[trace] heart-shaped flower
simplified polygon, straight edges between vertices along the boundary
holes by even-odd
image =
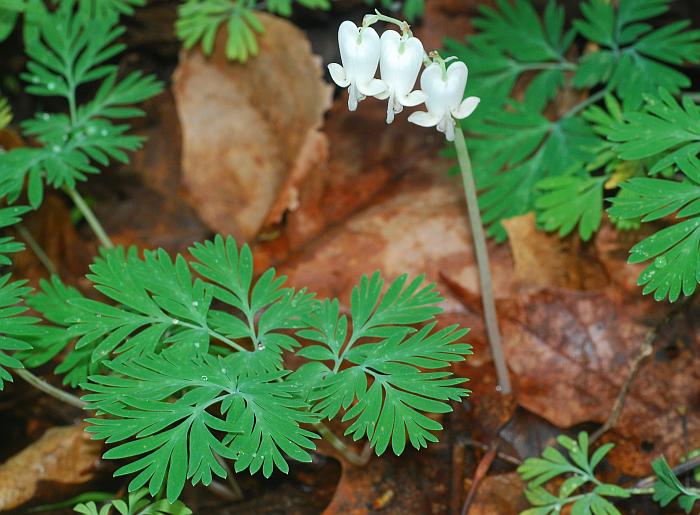
[[[469,97],[463,100],[467,82],[468,74],[467,66],[462,61],[457,61],[444,71],[442,66],[438,63],[434,63],[428,66],[421,76],[421,89],[425,93],[427,112],[414,112],[409,118],[410,122],[426,127],[436,126],[439,132],[444,132],[448,141],[453,141],[455,136],[455,119],[464,119],[473,113],[481,100],[477,97]]]
[[[348,107],[350,111],[356,111],[358,102],[369,96],[381,95],[385,88],[384,82],[374,78],[380,60],[380,40],[376,31],[372,27],[359,28],[350,21],[345,21],[339,26],[338,37],[342,66],[334,62],[327,66],[334,82],[340,87],[347,88],[349,92]]]
[[[380,42],[381,46],[380,69],[381,79],[385,86],[385,91],[376,97],[383,100],[388,98],[387,123],[392,123],[396,113],[400,113],[404,107],[412,107],[424,102],[426,97],[421,90],[412,91],[423,63],[425,53],[421,41],[413,36],[403,37],[396,31],[388,30],[382,34]]]

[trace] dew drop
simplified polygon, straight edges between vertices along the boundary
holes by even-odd
[[[61,147],[57,145],[55,145],[52,147],[52,151],[55,153],[59,153],[61,151]]]
[[[208,377],[206,375],[202,375],[201,378],[201,380],[206,381],[208,381]]]
[[[257,344],[257,349],[260,350],[264,350],[265,348],[264,342],[263,344],[262,342]]]
[[[108,131],[104,129],[102,131],[101,129],[100,135],[104,137],[108,136]]]
[[[199,342],[195,342],[194,346],[196,347],[194,348],[198,348],[196,349],[200,348],[200,344]]]
[[[48,90],[54,90],[56,86],[55,83],[51,82],[48,82],[46,86]]]
[[[50,115],[48,113],[44,113],[41,115],[41,119],[44,120],[48,120],[50,119]]]
[[[177,325],[181,322],[177,319],[173,319],[172,322],[172,324]]]
[[[200,304],[196,301],[193,301],[192,306],[194,307],[196,307]]]
[[[659,269],[663,268],[667,266],[667,261],[665,257],[663,256],[659,256],[654,262],[654,266]]]

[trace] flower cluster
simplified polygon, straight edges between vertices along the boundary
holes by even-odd
[[[443,132],[449,141],[454,141],[456,120],[465,118],[473,112],[479,103],[479,97],[469,97],[463,100],[468,76],[467,66],[459,60],[450,65],[437,54],[426,55],[421,41],[413,36],[406,23],[377,14],[367,16],[361,28],[350,21],[344,21],[337,32],[342,64],[332,63],[328,67],[332,79],[339,86],[348,89],[348,108],[352,111],[356,110],[359,102],[369,96],[388,101],[386,123],[392,123],[396,114],[401,112],[404,107],[413,107],[425,103],[427,110],[412,113],[408,119],[413,123],[426,127],[437,127],[438,131]],[[380,37],[370,25],[377,21],[387,21],[397,24],[402,28],[402,33],[389,29]],[[424,63],[426,67],[420,78],[420,90],[413,90]],[[380,71],[380,79],[375,78],[378,67]]]

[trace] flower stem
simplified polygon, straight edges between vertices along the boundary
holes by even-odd
[[[20,236],[27,244],[31,249],[42,264],[48,271],[51,275],[57,275],[57,269],[52,261],[24,224],[17,224],[17,230]]]
[[[70,188],[66,187],[64,190],[72,200],[74,204],[80,211],[83,215],[100,242],[103,247],[110,249],[115,247],[96,216],[85,200],[75,188]]]
[[[360,454],[356,453],[354,450],[347,446],[345,442],[328,428],[325,424],[320,422],[312,424],[322,437],[325,440],[339,452],[350,463],[357,466],[363,466],[367,464],[371,455],[371,448],[368,444]]]
[[[20,377],[28,383],[36,388],[61,401],[84,410],[85,404],[81,399],[65,391],[50,384],[44,380],[25,369],[14,369],[15,374]]]
[[[507,394],[511,392],[511,387],[509,375],[503,352],[492,286],[492,281],[485,237],[478,202],[471,162],[461,125],[457,122],[455,144],[464,187],[478,270],[485,323],[491,350],[496,369],[499,389],[502,393]]]

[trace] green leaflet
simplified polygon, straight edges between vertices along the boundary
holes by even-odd
[[[447,40],[447,50],[470,66],[469,94],[481,97],[481,103],[474,115],[462,122],[468,133],[484,222],[489,223],[489,234],[500,240],[506,238],[500,220],[536,210],[543,227],[567,235],[578,225],[579,234],[588,240],[599,226],[603,176],[626,174],[619,159],[639,161],[638,173],[646,167],[645,158],[627,150],[618,154],[615,146],[601,137],[616,138],[608,125],[623,126],[604,119],[602,110],[596,106],[584,109],[604,96],[612,117],[622,116],[623,107],[629,134],[645,132],[648,138],[630,144],[649,151],[673,138],[683,138],[671,126],[680,122],[684,128],[691,125],[676,113],[666,126],[652,134],[636,112],[645,95],[655,94],[660,86],[674,94],[691,83],[675,66],[700,62],[700,30],[688,30],[689,21],[677,21],[655,30],[648,20],[668,12],[670,0],[623,0],[616,4],[605,0],[591,0],[581,5],[582,18],[574,20],[572,28],[566,28],[563,10],[554,0],[549,1],[540,16],[529,0],[497,0],[495,8],[482,7],[480,16],[473,21],[478,33],[467,37],[466,44]],[[551,114],[550,103],[563,92],[580,94],[583,100],[564,113]],[[570,48],[577,32],[598,46],[594,51],[586,53],[587,46],[581,47],[584,55],[578,62],[571,60]],[[522,100],[510,99],[516,81],[522,81],[525,72],[527,76]],[[580,198],[576,206],[567,206],[563,197],[582,193],[593,204],[587,207]],[[666,119],[662,109],[648,106],[648,114]],[[623,106],[615,106],[611,91],[623,99]],[[657,171],[669,163],[659,162]],[[570,175],[572,179],[551,179]],[[625,179],[615,177],[615,185]]]
[[[656,29],[647,21],[668,11],[671,0],[620,0],[617,10],[611,2],[603,0],[591,0],[580,5],[584,17],[573,24],[584,37],[602,46],[599,50],[584,56],[574,79],[574,85],[578,87],[591,87],[604,83],[622,99],[626,109],[633,109],[641,105],[644,94],[655,93],[660,86],[674,93],[690,85],[689,78],[672,66],[698,62],[700,58],[700,30],[687,30],[690,21],[677,21]]]
[[[308,385],[304,389],[313,405],[313,411],[329,419],[344,410],[343,421],[353,421],[345,432],[357,440],[366,435],[378,455],[383,454],[390,444],[396,455],[403,453],[407,438],[417,450],[436,440],[432,432],[442,429],[441,425],[423,414],[452,411],[447,401],[467,396],[468,390],[457,386],[465,381],[444,370],[451,362],[463,360],[465,355],[471,354],[471,346],[458,342],[467,332],[453,326],[434,332],[435,323],[431,323],[416,332],[412,325],[429,320],[438,312],[434,304],[440,300],[432,285],[422,286],[422,276],[407,284],[405,275],[394,281],[382,296],[384,281],[376,274],[369,278],[365,277],[353,291],[351,307],[352,323],[350,332],[347,317],[339,314],[337,301],[325,301],[310,322],[312,328],[298,334],[321,344],[305,347],[296,354],[314,361],[296,371]],[[366,342],[367,337],[380,339],[375,342]]]
[[[29,211],[29,208],[24,206],[13,206],[9,207],[0,208],[0,228],[6,228],[14,225],[20,222],[20,216]],[[2,236],[0,239],[0,265],[10,265],[12,260],[6,255],[24,250],[24,244],[16,241],[12,236]]]
[[[44,183],[56,188],[75,186],[76,181],[86,180],[86,174],[99,173],[93,162],[105,166],[112,160],[128,162],[127,153],[141,147],[143,138],[128,134],[129,124],[115,124],[114,120],[143,115],[142,111],[131,106],[160,92],[163,86],[152,77],[135,72],[121,80],[117,80],[117,66],[107,63],[125,47],[115,41],[123,32],[123,28],[116,26],[116,17],[107,17],[87,20],[74,12],[74,1],[62,2],[54,13],[48,12],[40,3],[34,4],[32,13],[37,30],[25,32],[26,48],[30,60],[22,77],[28,84],[27,91],[37,96],[56,96],[64,98],[69,108],[69,115],[63,114],[40,113],[33,119],[22,123],[24,134],[34,138],[43,146],[20,148],[0,155],[0,195],[12,202],[20,196],[26,179],[30,205],[35,208],[42,203]],[[76,106],[76,89],[80,86],[97,80],[101,82],[93,100],[84,105]],[[127,9],[130,3],[113,0],[112,5]],[[89,9],[88,2],[81,2],[77,9]],[[107,4],[100,3],[99,9],[108,9]]]
[[[663,456],[652,463],[652,467],[657,477],[654,487],[653,499],[659,503],[663,508],[669,505],[674,499],[678,498],[678,503],[686,513],[690,513],[696,501],[700,500],[700,491],[697,489],[685,487],[675,475]]]
[[[10,282],[10,274],[0,277],[0,390],[4,389],[4,381],[12,381],[12,377],[7,368],[23,368],[23,364],[12,353],[32,348],[27,340],[32,337],[41,334],[42,330],[37,324],[39,318],[22,315],[28,309],[21,304],[25,296],[32,290],[25,286],[25,281]]]
[[[674,224],[660,230],[632,247],[629,260],[632,264],[652,260],[651,264],[639,275],[638,284],[644,286],[643,294],[654,293],[655,300],[662,300],[667,297],[672,302],[677,300],[681,294],[688,296],[694,292],[700,279],[700,159],[693,157],[683,161],[682,167],[685,177],[681,182],[673,179],[641,178],[631,179],[622,185],[622,193],[613,199],[613,205],[609,210],[610,215],[625,219],[635,219],[640,218],[642,222],[648,222],[674,214],[678,221]]]
[[[85,388],[93,393],[84,397],[90,408],[115,418],[90,418],[88,430],[97,438],[118,444],[104,455],[108,459],[139,457],[118,469],[116,475],[138,473],[129,486],[133,490],[148,484],[149,492],[155,496],[165,484],[168,501],[175,502],[188,478],[194,483],[210,484],[213,476],[226,477],[226,472],[218,462],[216,456],[235,460],[235,471],[248,469],[253,473],[261,469],[268,478],[275,467],[286,472],[288,465],[282,453],[300,461],[311,461],[308,451],[315,448],[313,441],[316,435],[302,428],[300,424],[312,422],[317,418],[305,410],[305,402],[295,398],[290,387],[281,380],[286,372],[252,375],[243,373],[231,356],[217,358],[207,355],[197,359],[178,349],[155,355],[146,355],[111,366],[115,375],[92,376]],[[214,414],[206,409],[216,407]]]
[[[553,122],[525,104],[510,102],[511,111],[493,112],[488,118],[472,123],[474,132],[480,136],[469,141],[478,186],[482,191],[479,200],[484,222],[489,225],[490,234],[499,239],[505,239],[505,233],[499,221],[503,219],[524,214],[534,209],[538,183],[546,178],[574,174],[582,171],[595,154],[600,141],[591,128],[582,118],[575,116],[566,117]]]
[[[86,515],[110,515],[115,511],[121,515],[189,515],[193,512],[179,500],[172,504],[166,500],[160,500],[149,498],[147,489],[143,488],[133,492],[129,493],[126,500],[116,499],[110,500],[98,509],[95,501],[81,502],[74,507],[74,511]]]
[[[185,0],[178,6],[178,18],[176,24],[176,32],[178,37],[188,49],[200,44],[205,55],[212,55],[217,33],[220,27],[225,26],[228,34],[225,49],[227,59],[244,62],[258,54],[259,46],[256,37],[264,33],[264,27],[255,14],[257,3],[253,0]],[[265,3],[266,8],[271,12],[284,16],[290,16],[292,12],[292,0],[272,0]],[[301,5],[308,8],[326,10],[330,8],[330,0],[296,0]]]
[[[570,505],[572,514],[581,515],[587,514],[600,515],[620,515],[620,511],[610,501],[632,495],[625,489],[616,485],[603,483],[596,478],[595,473],[596,468],[613,447],[613,444],[605,444],[590,454],[587,432],[580,432],[576,440],[561,434],[556,440],[565,452],[550,446],[544,450],[541,457],[527,459],[517,470],[523,479],[528,482],[525,494],[532,507],[522,513],[529,515],[546,515],[560,513],[563,506]],[[544,485],[556,478],[563,479],[556,495],[545,489]]]
[[[191,247],[192,262],[179,255],[172,259],[165,251],[103,250],[88,276],[99,292],[118,305],[87,299],[54,277],[30,303],[57,327],[44,326],[34,350],[23,353],[28,364],[41,364],[74,341],[66,361],[74,364],[72,378],[90,373],[82,387],[91,393],[84,398],[100,417],[89,419],[95,437],[116,444],[104,457],[136,459],[118,470],[118,474],[134,474],[131,489],[147,486],[152,496],[165,486],[169,501],[176,500],[186,480],[208,484],[214,475],[225,475],[215,455],[234,460],[236,471],[262,472],[268,477],[274,469],[288,471],[287,457],[307,462],[316,434],[303,427],[325,417],[342,416],[355,440],[366,436],[379,455],[390,446],[399,455],[408,441],[416,448],[425,447],[442,427],[426,415],[451,411],[449,403],[469,394],[447,368],[471,353],[471,346],[460,342],[467,331],[452,326],[437,330],[434,320],[441,297],[422,277],[410,281],[403,275],[387,286],[378,273],[362,279],[352,293],[350,319],[340,313],[338,300],[317,301],[312,294],[283,287],[284,279],[270,269],[255,279],[252,253],[246,245],[239,249],[233,239],[220,237]],[[308,361],[291,374],[286,368],[284,354],[299,349],[301,338],[312,341],[296,353]]]

